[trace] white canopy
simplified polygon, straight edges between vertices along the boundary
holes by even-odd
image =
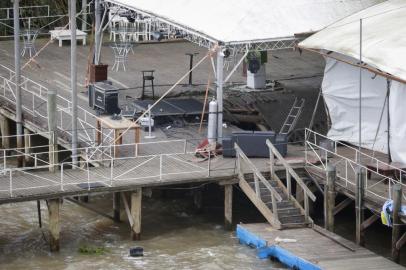
[[[212,41],[228,44],[235,43],[251,43],[277,40],[283,38],[293,37],[297,34],[317,31],[337,20],[378,3],[383,0],[207,0],[203,1],[197,0],[106,0],[106,1],[165,20],[201,35]]]
[[[299,44],[300,47],[312,49],[331,51],[344,55],[359,59],[360,41],[360,19],[362,19],[362,54],[363,62],[382,71],[390,74],[406,82],[406,0],[390,0],[371,7],[352,15],[329,26],[308,38]]]

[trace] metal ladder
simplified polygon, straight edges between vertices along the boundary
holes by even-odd
[[[279,132],[279,134],[289,134],[292,132],[296,125],[297,121],[301,114],[305,103],[305,99],[301,99],[295,98],[295,100],[290,110],[288,115],[285,120]]]

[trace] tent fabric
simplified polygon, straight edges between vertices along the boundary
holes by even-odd
[[[358,146],[359,139],[359,68],[335,60],[330,58],[326,58],[326,64],[322,86],[323,96],[328,108],[331,120],[331,127],[327,135],[331,139],[339,141],[344,141]],[[387,107],[385,103],[387,86],[386,79],[380,76],[374,76],[374,74],[366,70],[362,70],[362,94],[361,127],[362,147],[375,150],[381,152],[387,153]],[[379,122],[382,114],[382,119],[380,125]]]
[[[290,38],[297,34],[317,31],[337,20],[378,3],[383,0],[263,0],[208,0],[204,1],[190,0],[172,0],[168,1],[158,0],[105,0],[108,2],[146,13],[153,16],[163,19],[203,35],[215,41],[227,44],[232,43],[251,43],[263,41],[279,40],[283,38]]]
[[[339,141],[344,141],[358,146],[359,126],[359,68],[344,63],[330,58],[326,58],[326,64],[322,86],[323,95],[329,111],[332,125],[327,135],[331,139]],[[361,111],[362,119],[361,129],[362,147],[384,153],[388,153],[388,146],[387,135],[388,130],[387,103],[386,97],[387,91],[387,80],[383,77],[372,73],[364,69],[362,71],[362,107]],[[406,164],[406,121],[404,120],[406,113],[406,106],[403,105],[406,98],[406,85],[392,80],[390,87],[389,95],[390,135],[389,145],[391,154],[392,161]]]
[[[388,73],[403,80],[406,80],[406,0],[388,0],[347,17],[329,26],[308,38],[299,44],[300,47],[319,50],[332,51],[359,59],[360,43],[360,19],[362,19],[362,58],[365,63],[384,72]]]

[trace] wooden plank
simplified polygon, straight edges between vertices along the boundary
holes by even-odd
[[[338,213],[349,205],[353,202],[353,199],[351,198],[347,198],[345,199],[337,205],[334,207],[333,211],[333,215],[339,214]]]
[[[366,229],[376,221],[380,219],[380,216],[372,214],[374,215],[371,216],[367,219],[361,224],[361,230],[365,230]]]
[[[273,226],[278,229],[281,228],[281,223],[275,218],[273,214],[267,206],[259,199],[258,198],[255,193],[249,185],[244,179],[240,179],[239,185],[240,187],[251,201],[257,208],[269,223]]]

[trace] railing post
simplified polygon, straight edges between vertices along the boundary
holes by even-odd
[[[9,182],[10,188],[10,197],[13,197],[12,181],[12,170],[9,170],[10,174],[9,177],[9,181],[10,183]]]
[[[332,232],[334,231],[334,215],[333,211],[335,206],[335,195],[336,197],[335,191],[336,171],[336,167],[329,163],[326,168],[326,175],[327,183],[324,188],[324,211],[325,229],[326,229]]]
[[[362,228],[362,224],[364,221],[364,178],[365,170],[361,167],[358,168],[356,183],[356,203],[355,207],[356,213],[356,243],[361,246],[364,246],[364,231]]]
[[[114,165],[113,158],[111,158],[110,171],[110,185],[113,186],[113,175],[114,175],[113,171]]]
[[[261,199],[261,195],[259,183],[257,174],[254,171],[253,173],[254,179],[255,191],[258,198]]]
[[[160,158],[160,170],[159,179],[162,180],[162,174],[163,170],[162,166],[163,164],[163,159],[162,161],[163,157],[163,156],[161,153]]]
[[[273,210],[272,211],[274,216],[277,221],[279,221],[278,213],[277,208],[277,202],[273,191],[271,191],[272,207]]]
[[[304,200],[305,216],[305,222],[308,223],[309,223],[309,198],[306,192],[304,190]]]
[[[63,169],[64,163],[62,163],[61,166],[61,178],[60,176],[61,180],[60,184],[61,188],[61,191],[64,191],[63,186],[63,176],[64,170]]]
[[[401,221],[399,215],[400,210],[401,212],[402,194],[402,188],[401,184],[395,184],[392,191],[393,193],[393,211],[392,218],[393,222],[392,229],[392,250],[391,254],[392,256],[392,260],[399,264],[400,260],[400,249],[401,247],[397,245],[398,242],[401,236],[401,225],[403,225]]]
[[[211,155],[209,150],[208,155],[208,169],[207,176],[210,177],[211,165]]]
[[[275,158],[271,147],[269,147],[270,164],[270,179],[272,180],[274,176],[274,168]]]
[[[288,199],[292,198],[291,197],[291,175],[288,168],[286,168],[286,179],[287,185]]]

